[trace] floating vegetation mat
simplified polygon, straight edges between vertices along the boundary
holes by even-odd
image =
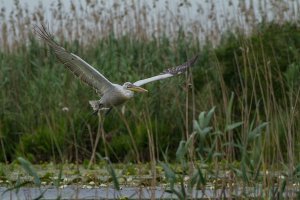
[[[181,197],[193,199],[202,198],[255,197],[273,197],[278,196],[291,198],[297,197],[299,190],[299,182],[294,181],[282,172],[278,171],[271,171],[259,172],[256,181],[245,181],[233,170],[224,170],[214,171],[210,165],[200,165],[203,180],[195,178],[195,174],[191,174],[184,172],[180,166],[170,164],[169,167],[173,169],[175,177],[174,183],[169,180],[165,170],[161,165],[157,165],[154,172],[151,167],[151,164],[111,164],[115,177],[112,176],[105,163],[95,164],[88,170],[86,166],[71,164],[57,165],[50,163],[51,164],[34,165],[32,166],[40,182],[39,186],[36,183],[35,177],[31,175],[18,164],[4,165],[1,166],[1,171],[6,173],[1,173],[0,180],[0,189],[1,199],[35,199],[39,197],[43,199],[128,199],[177,199]],[[266,184],[265,181],[271,181]],[[196,180],[197,184],[193,184]]]

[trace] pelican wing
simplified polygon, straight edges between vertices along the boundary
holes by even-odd
[[[139,86],[141,86],[150,82],[157,81],[155,80],[160,80],[171,77],[182,74],[183,73],[191,66],[194,64],[198,57],[199,56],[194,56],[193,58],[182,64],[178,66],[173,67],[165,70],[160,74],[156,76],[149,78],[141,80],[135,82],[134,85]]]
[[[45,26],[35,26],[34,29],[36,34],[53,49],[55,54],[59,61],[63,63],[72,73],[82,81],[93,88],[99,93],[105,93],[109,88],[113,87],[113,84],[94,68],[78,56],[72,53],[67,52],[64,48],[59,45],[53,40],[53,36],[48,32]]]

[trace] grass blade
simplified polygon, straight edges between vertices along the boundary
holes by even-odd
[[[36,186],[40,187],[41,186],[41,182],[39,177],[37,173],[30,162],[25,159],[21,157],[18,157],[17,159],[21,165],[22,167],[28,174],[34,178],[34,182]]]

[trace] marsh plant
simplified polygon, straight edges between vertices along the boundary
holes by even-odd
[[[143,4],[136,1],[112,1],[111,9],[107,9],[106,1],[87,1],[82,4],[64,4],[60,1],[53,1],[49,9],[42,4],[30,11],[20,2],[16,0],[11,13],[2,8],[0,15],[0,107],[0,162],[10,163],[22,156],[33,163],[48,162],[86,164],[91,167],[98,159],[96,152],[108,158],[110,162],[136,163],[151,162],[152,187],[156,184],[157,161],[164,161],[162,165],[170,182],[179,180],[180,187],[185,187],[186,179],[183,174],[187,174],[191,181],[190,186],[204,188],[211,185],[211,173],[216,179],[216,186],[223,188],[231,186],[240,180],[249,185],[259,182],[262,191],[272,191],[273,195],[282,195],[287,188],[295,188],[299,182],[300,147],[299,142],[299,65],[300,30],[297,23],[299,6],[299,1],[226,1],[227,11],[238,10],[236,15],[225,13],[219,18],[217,10],[221,6],[212,0],[198,5],[194,20],[184,23],[185,19],[184,11],[194,8],[194,4],[186,0],[175,5],[179,7],[173,12],[169,9],[170,3],[154,1]],[[100,123],[98,117],[92,115],[88,103],[89,99],[96,99],[97,95],[73,77],[55,58],[54,54],[32,34],[32,27],[37,24],[44,24],[49,27],[56,41],[94,66],[112,81],[118,82],[132,81],[158,74],[166,68],[183,62],[192,56],[198,54],[200,59],[190,71],[181,77],[148,85],[149,94],[138,96],[122,108],[115,109]],[[183,199],[189,194],[173,185],[170,189]],[[181,175],[173,172],[172,162],[180,163]],[[166,12],[158,12],[163,8]]]

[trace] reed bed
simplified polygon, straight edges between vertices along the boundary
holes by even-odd
[[[197,180],[201,180],[196,187],[205,187],[205,181],[200,177],[202,163],[211,166],[216,176],[221,172],[228,171],[230,177],[222,182],[221,186],[240,180],[248,184],[261,183],[263,188],[272,188],[299,183],[300,166],[299,125],[299,64],[300,30],[297,24],[299,1],[228,1],[223,7],[214,1],[201,4],[187,1],[178,2],[176,12],[168,9],[172,4],[167,1],[154,1],[150,3],[135,1],[127,2],[112,1],[111,7],[102,2],[88,0],[79,4],[70,3],[68,8],[60,1],[53,1],[48,9],[41,4],[32,11],[27,11],[19,1],[14,1],[14,10],[7,14],[5,8],[1,9],[0,64],[1,89],[0,94],[0,162],[9,163],[22,156],[35,163],[46,162],[65,163],[74,162],[78,164],[99,162],[99,157],[92,155],[93,149],[113,162],[136,163],[151,161],[151,175],[156,178],[157,161],[163,161],[162,166],[169,181],[174,181],[171,168],[166,163],[178,161],[183,172],[192,175],[198,167]],[[160,73],[167,66],[173,66],[183,62],[194,55],[199,53],[199,60],[192,70],[184,76],[147,85],[150,95],[138,95],[122,108],[117,108],[100,123],[97,116],[92,116],[87,100],[99,98],[94,92],[73,78],[31,31],[34,24],[47,24],[58,42],[96,67],[113,82],[133,81]],[[186,12],[197,7],[194,19],[185,22]],[[285,181],[274,179],[274,175],[270,171],[280,171]],[[224,8],[222,17],[218,15],[220,8]],[[184,194],[177,193],[179,197],[185,199]],[[100,144],[95,148],[98,139]]]

